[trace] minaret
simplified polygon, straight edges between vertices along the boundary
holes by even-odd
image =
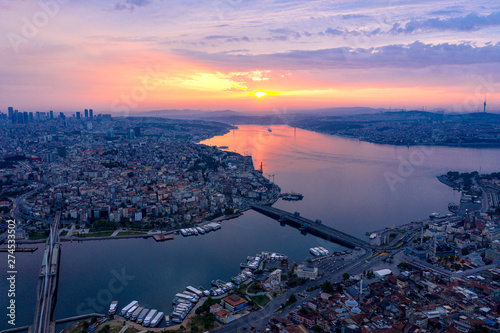
[[[486,101],[486,97],[485,95],[484,104],[483,112],[486,113],[486,104],[487,106]]]

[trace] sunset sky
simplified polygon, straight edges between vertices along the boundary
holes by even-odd
[[[21,111],[74,111],[92,107],[98,113],[130,114],[141,111],[168,109],[185,109],[255,111],[269,111],[274,108],[299,109],[352,106],[417,109],[443,108],[454,111],[478,111],[487,95],[488,110],[500,110],[500,5],[494,1],[467,1],[403,0],[399,1],[299,0],[119,0],[111,1],[89,0],[0,0],[0,55],[0,111],[12,106]]]

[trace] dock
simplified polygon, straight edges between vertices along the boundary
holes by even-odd
[[[174,238],[175,237],[169,234],[155,234],[153,237],[155,241],[159,242],[162,241],[173,240]]]

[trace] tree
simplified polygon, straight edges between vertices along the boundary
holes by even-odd
[[[289,298],[289,303],[293,303],[297,302],[297,299],[295,295],[293,294],[291,294]]]
[[[461,249],[461,252],[463,256],[465,256],[469,254],[470,252],[468,247],[465,247]]]
[[[344,272],[343,276],[342,274],[343,280],[348,280],[350,278],[350,274],[346,272],[345,274]]]
[[[321,286],[322,291],[326,293],[332,293],[334,290],[334,288],[331,282],[329,281],[325,281]]]
[[[341,284],[337,284],[337,289],[335,290],[339,293],[342,293],[343,292],[343,288]]]

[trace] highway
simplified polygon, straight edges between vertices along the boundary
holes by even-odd
[[[29,333],[40,333],[55,332],[55,326],[51,321],[52,314],[55,303],[55,293],[57,288],[58,270],[60,251],[60,242],[58,234],[58,230],[61,216],[61,212],[58,212],[51,227],[50,233],[46,243],[45,251],[42,262],[37,291],[37,304],[33,324],[29,329]]]

